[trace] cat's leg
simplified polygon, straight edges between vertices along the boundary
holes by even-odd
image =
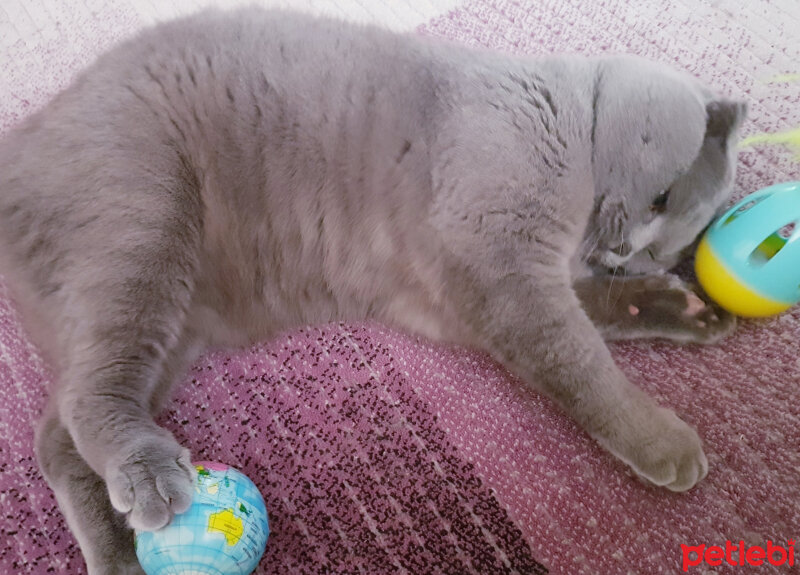
[[[168,266],[158,266],[161,277],[147,277],[148,270],[133,270],[133,277],[115,279],[106,286],[106,293],[93,295],[104,299],[98,306],[82,310],[89,316],[87,333],[76,336],[77,343],[71,349],[70,363],[61,376],[57,395],[60,419],[69,432],[79,453],[94,471],[105,480],[112,505],[126,516],[131,527],[153,530],[164,526],[173,515],[186,509],[191,503],[193,470],[188,451],[180,446],[169,432],[158,426],[151,417],[150,403],[164,369],[167,357],[179,340],[184,311],[174,297],[188,281],[169,277]],[[121,285],[120,293],[113,293]]]
[[[70,528],[77,540],[91,575],[144,575],[134,552],[132,531],[126,524],[125,516],[114,509],[111,505],[105,483],[101,477],[91,469],[75,448],[72,438],[67,430],[61,423],[55,405],[49,405],[37,428],[36,447],[37,458],[44,477],[53,491]]]
[[[695,291],[677,276],[666,273],[655,275],[625,277],[605,276],[590,276],[576,280],[573,286],[587,314],[606,340],[615,340],[645,338],[662,338],[684,343],[715,343],[734,332],[737,318],[714,304],[701,298],[699,290]]]
[[[58,502],[72,531],[77,539],[91,575],[142,575],[143,572],[135,555],[133,543],[133,532],[127,522],[125,515],[112,507],[105,481],[92,469],[77,451],[71,436],[60,420],[56,402],[51,400],[37,427],[36,452],[40,467]],[[180,376],[201,348],[196,340],[186,337],[171,354],[150,401],[152,414],[159,411],[174,380]]]
[[[150,173],[133,172],[128,164],[112,171],[107,193],[99,194],[90,206],[99,216],[79,228],[68,220],[61,224],[60,244],[66,254],[54,267],[45,262],[36,271],[57,289],[45,290],[33,285],[50,313],[50,323],[57,348],[58,382],[52,394],[57,415],[50,414],[40,427],[38,446],[42,465],[88,560],[92,573],[126,573],[120,565],[136,565],[130,559],[132,540],[113,508],[129,527],[151,530],[159,528],[192,503],[194,471],[188,451],[153,420],[152,409],[164,381],[172,378],[171,367],[185,340],[187,319],[193,296],[201,230],[199,196],[194,188],[178,187],[179,178],[153,182]],[[104,548],[109,541],[126,545],[113,551]]]
[[[461,300],[465,317],[473,327],[479,343],[515,374],[552,398],[598,442],[627,464],[639,475],[655,484],[676,491],[688,490],[706,475],[708,466],[698,434],[670,410],[658,406],[653,399],[631,383],[615,364],[600,334],[584,312],[566,277],[560,278],[555,266],[530,267],[535,274],[494,274],[453,283],[451,292]]]

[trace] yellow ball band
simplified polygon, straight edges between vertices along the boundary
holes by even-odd
[[[698,280],[707,293],[715,302],[728,311],[736,315],[744,317],[765,317],[775,315],[784,311],[791,307],[791,303],[777,301],[763,296],[742,283],[719,261],[707,239],[704,236],[697,250],[695,258],[695,270]]]

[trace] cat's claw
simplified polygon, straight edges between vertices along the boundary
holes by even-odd
[[[188,509],[193,497],[194,468],[191,463],[189,452],[178,444],[166,431],[164,435],[156,434],[139,440],[129,449],[108,462],[106,478],[111,503],[115,509],[127,515],[128,523],[133,529],[156,530],[168,524],[173,516]]]

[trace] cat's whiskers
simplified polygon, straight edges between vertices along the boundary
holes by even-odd
[[[592,231],[582,242],[581,254],[582,254],[581,260],[585,263],[589,263],[592,255],[600,243],[601,236],[598,231]]]
[[[615,279],[620,268],[619,266],[614,266],[612,274],[611,279],[609,283],[609,287],[607,296],[606,307],[608,308],[611,301],[611,296]],[[624,257],[622,253],[625,247],[624,232],[620,229],[620,240],[619,247],[617,251],[617,256]],[[620,295],[614,303],[615,306],[621,297],[621,293]],[[622,267],[623,275],[627,275],[626,270]]]
[[[609,283],[609,287],[607,295],[606,306],[608,308],[610,304],[611,298],[611,294],[613,289],[614,281],[616,277],[617,272],[620,268],[614,266],[610,282]]]

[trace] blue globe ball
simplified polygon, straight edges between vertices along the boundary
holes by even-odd
[[[249,575],[256,567],[264,551],[269,533],[268,517],[262,495],[250,479],[234,468],[218,463],[196,462],[197,478],[193,503],[187,511],[174,517],[170,524],[156,532],[136,531],[134,543],[140,564],[147,575]]]

